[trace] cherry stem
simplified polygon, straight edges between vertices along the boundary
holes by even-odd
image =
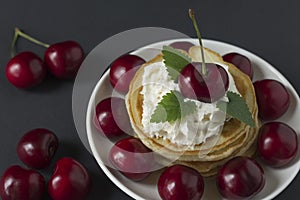
[[[24,38],[36,44],[44,47],[47,48],[50,46],[49,44],[42,42],[32,37],[27,34],[26,34],[23,32],[17,27],[16,26],[14,36],[11,47],[11,56],[12,58],[15,54],[16,53],[15,50],[16,43],[19,37],[19,36]]]
[[[205,62],[204,51],[202,43],[202,39],[200,38],[202,38],[198,27],[197,22],[195,18],[194,11],[191,9],[189,9],[189,16],[191,19],[193,23],[193,25],[197,35],[199,41],[201,53],[202,61],[202,75],[204,75],[205,76],[207,72],[206,66]]]

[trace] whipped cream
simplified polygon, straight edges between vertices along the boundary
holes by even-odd
[[[159,137],[170,140],[173,144],[189,146],[190,149],[196,145],[204,142],[212,136],[215,136],[221,133],[226,119],[226,113],[217,108],[216,103],[206,103],[186,98],[185,101],[194,101],[196,105],[196,111],[186,116],[171,123],[169,122],[151,123],[150,120],[153,113],[157,105],[161,100],[163,96],[173,90],[180,91],[178,84],[173,81],[168,74],[165,64],[161,61],[150,64],[145,67],[142,79],[142,84],[143,88],[141,94],[144,96],[143,105],[142,124],[144,129],[143,131],[151,137]],[[235,85],[234,80],[230,73],[228,71],[228,66],[221,63],[215,63],[221,66],[228,72],[229,84],[228,90],[239,93]],[[220,100],[228,101],[227,97],[225,96]]]

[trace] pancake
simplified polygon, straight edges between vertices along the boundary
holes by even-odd
[[[203,176],[210,176],[215,174],[220,166],[233,157],[240,155],[251,156],[255,151],[256,147],[255,143],[259,126],[258,111],[254,89],[251,81],[249,77],[232,64],[225,62],[219,54],[209,49],[204,48],[205,62],[220,63],[226,65],[235,82],[236,87],[248,106],[256,125],[255,127],[251,127],[234,118],[232,118],[225,122],[221,134],[218,136],[213,136],[209,138],[204,142],[196,145],[191,149],[190,146],[180,145],[173,143],[169,140],[161,137],[149,137],[149,135],[143,131],[142,119],[143,109],[143,103],[144,97],[141,93],[143,86],[141,85],[144,69],[149,65],[155,62],[161,62],[163,58],[161,54],[144,64],[136,73],[132,81],[131,80],[129,91],[125,98],[127,110],[129,115],[131,124],[137,137],[150,149],[162,156],[159,162],[169,165],[173,163],[180,163],[194,168],[200,172]],[[198,45],[190,48],[188,54],[192,59],[194,61],[201,62],[200,49]]]

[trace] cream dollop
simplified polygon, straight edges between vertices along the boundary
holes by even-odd
[[[167,139],[171,142],[178,145],[184,145],[192,148],[196,145],[205,142],[210,137],[220,134],[226,119],[226,114],[217,107],[215,103],[206,103],[186,98],[185,100],[190,100],[195,102],[196,106],[196,111],[183,118],[171,123],[167,122],[154,123],[150,122],[151,117],[157,105],[161,100],[163,96],[173,90],[180,91],[178,84],[173,81],[168,74],[167,70],[163,61],[157,62],[148,65],[144,68],[144,72],[142,78],[142,84],[143,88],[141,94],[144,96],[143,101],[143,105],[142,124],[144,129],[143,131],[151,137],[162,137],[163,139]],[[228,90],[239,93],[235,85],[234,80],[230,73],[228,71],[228,66],[221,63],[216,63],[223,67],[228,72],[229,82],[229,86]],[[226,95],[221,99],[224,101],[228,101]]]

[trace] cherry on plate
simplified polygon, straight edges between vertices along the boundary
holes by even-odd
[[[287,90],[283,84],[276,80],[268,79],[265,79],[254,82],[254,87],[256,95],[259,113],[260,118],[264,120],[274,120],[282,116],[288,110],[290,103],[290,98],[289,94]]]
[[[199,172],[192,168],[185,166],[176,164],[170,167],[166,168],[160,176],[158,182],[158,190],[160,197],[164,200],[198,200],[202,197],[204,190],[204,182],[202,177]]]
[[[229,84],[228,75],[224,68],[218,65],[210,63],[205,64],[207,70],[205,75],[202,74],[202,63],[196,62],[198,63],[193,63],[189,64],[183,68],[179,77],[178,82],[180,90],[183,95],[188,98],[197,99],[203,102],[210,103],[215,101],[224,96],[228,88]]]
[[[234,52],[223,55],[223,60],[227,62],[231,63],[241,70],[243,72],[248,75],[251,80],[252,80],[253,76],[253,68],[251,64],[251,61],[245,56],[235,52]]]
[[[270,122],[261,126],[259,131],[258,144],[258,151],[259,155],[263,162],[270,166],[275,167],[281,167],[287,164],[296,157],[298,149],[298,140],[296,132],[291,127],[284,123],[280,122]]]
[[[31,169],[26,169],[21,167],[17,165],[13,165],[6,169],[0,180],[0,193],[2,200],[42,200],[45,195],[45,180],[43,176],[38,172]]]
[[[188,52],[191,47],[194,46],[195,46],[195,45],[189,42],[183,41],[179,41],[181,42],[174,42],[168,45],[174,48],[183,50],[184,51]]]
[[[72,158],[64,157],[57,161],[55,166],[54,171],[48,183],[48,192],[53,200],[64,200],[68,199],[77,200],[82,200],[86,199],[91,187],[91,178],[88,172],[84,166],[80,163]]]
[[[45,76],[47,71],[46,66],[40,57],[35,54],[31,52],[21,52],[12,58],[8,63],[6,67],[6,76],[9,82],[16,87],[26,89],[26,88],[30,88],[37,85],[42,82]]]
[[[58,146],[58,139],[56,135],[51,131],[47,129],[43,128],[36,128],[25,133],[19,141],[17,147],[17,153],[21,161],[27,165],[27,166],[38,169],[42,169],[48,167],[51,163],[53,157],[57,150]]]
[[[110,82],[114,89],[120,93],[122,94],[126,94],[128,92],[130,83],[134,76],[137,70],[141,65],[145,63],[145,60],[138,56],[129,54],[126,54],[119,57],[111,64],[110,71]]]
[[[65,41],[63,42],[56,43],[54,44],[49,46],[46,50],[44,55],[44,59],[47,66],[49,70],[54,76],[58,78],[65,79],[73,78],[76,76],[79,69],[84,59],[85,55],[81,45],[74,41]]]
[[[131,133],[131,127],[128,114],[127,113],[126,107],[124,99],[117,97],[110,97],[100,101],[96,106],[94,122],[96,128],[104,135],[110,138],[120,136]]]
[[[147,177],[150,173],[152,169],[154,163],[154,159],[153,152],[146,147],[139,139],[135,138],[126,138],[118,141],[111,149],[109,153],[109,158],[114,167],[118,170],[125,176],[130,179],[134,181],[140,181]]]
[[[222,166],[217,175],[217,186],[218,190],[223,197],[227,199],[236,199],[234,200],[250,199],[262,190],[265,184],[265,177],[264,172],[262,168],[254,159],[247,157],[235,157],[230,160]]]

